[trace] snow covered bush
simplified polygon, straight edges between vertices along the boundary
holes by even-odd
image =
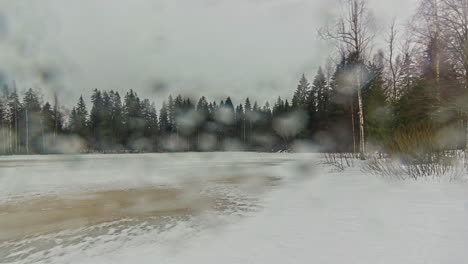
[[[466,153],[458,148],[458,142],[453,141],[444,129],[431,122],[421,122],[416,124],[400,128],[395,130],[393,136],[386,139],[385,146],[386,154],[382,157],[371,157],[362,167],[364,171],[391,178],[400,179],[441,178],[442,177],[447,178],[452,181],[460,178],[466,171]]]
[[[457,181],[462,180],[467,171],[466,170],[466,163],[465,158],[453,156],[447,153],[447,156],[439,162],[417,163],[406,163],[402,160],[391,157],[386,157],[382,158],[374,157],[370,159],[363,164],[362,169],[365,172],[391,179],[401,180],[414,179],[412,180],[425,179],[439,179],[443,178],[452,181]]]
[[[327,165],[331,166],[336,170],[341,172],[350,167],[354,167],[354,159],[356,158],[355,154],[351,153],[325,153],[324,156],[325,162],[323,162]]]

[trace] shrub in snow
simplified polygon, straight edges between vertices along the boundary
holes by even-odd
[[[446,152],[430,153],[426,154],[435,156],[427,159],[423,162],[415,159],[411,161],[393,156],[389,156],[381,158],[377,157],[373,157],[363,164],[362,169],[365,172],[384,177],[393,179],[402,180],[412,179],[416,180],[426,178],[442,178],[447,179],[450,181],[457,181],[462,180],[467,171],[466,160],[466,156],[464,152],[456,151],[444,151]]]
[[[350,153],[325,153],[324,156],[325,164],[331,166],[336,170],[341,172],[350,167],[354,167],[354,159],[358,158],[357,157],[356,154]]]

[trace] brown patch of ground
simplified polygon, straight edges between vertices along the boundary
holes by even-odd
[[[190,185],[190,184],[180,189],[170,188],[163,188],[120,190],[106,191],[49,197],[32,198],[28,200],[13,201],[0,205],[0,243],[8,241],[17,241],[25,238],[67,230],[93,226],[104,223],[125,219],[143,219],[156,216],[180,216],[197,214],[208,210],[223,211],[229,208],[240,207],[244,205],[232,201],[227,197],[214,197],[195,190],[198,184]],[[254,177],[244,176],[217,177],[210,181],[220,184],[233,185],[245,185],[259,191],[268,186],[276,185],[280,179],[269,176],[258,176]]]
[[[256,184],[264,186],[269,186],[274,185],[280,181],[280,178],[271,176],[256,177],[248,176],[230,176],[226,177],[222,177],[215,180],[214,182],[221,184]]]
[[[139,190],[123,190],[107,191],[69,196],[51,197],[0,205],[0,242],[15,240],[34,235],[56,232],[68,229],[72,229],[94,225],[126,218],[135,218],[151,216],[169,216],[193,214],[210,208],[215,202],[212,198],[200,196],[192,197],[185,195],[183,191],[178,189],[143,189]]]

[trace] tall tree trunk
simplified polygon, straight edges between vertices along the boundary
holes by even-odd
[[[15,113],[16,111],[15,120],[15,147],[16,148],[15,150],[17,154],[19,151],[19,132],[18,117],[18,113],[17,106],[15,106]]]
[[[59,119],[60,113],[59,115],[60,107],[58,98],[57,93],[54,93],[54,129],[54,144],[56,144],[57,137],[59,130],[58,132]]]
[[[45,145],[44,130],[43,122],[42,117],[40,121],[41,128],[41,132],[42,136],[41,137],[42,141],[41,139],[42,143],[42,151],[43,153],[47,152],[45,150]]]
[[[244,119],[246,119],[244,116],[243,120],[242,125],[243,123],[243,140],[245,146],[246,144],[246,120]]]
[[[365,137],[364,122],[364,118],[362,94],[361,88],[362,84],[362,74],[361,67],[359,64],[357,78],[358,97],[359,117],[360,138],[360,159],[364,160],[365,158]]]
[[[10,155],[11,153],[12,146],[11,143],[12,145],[11,136],[11,123],[9,120],[8,124],[9,122],[8,127],[8,149]]]
[[[463,110],[465,110],[462,114],[462,123],[464,127],[465,131],[465,151],[468,151],[468,113],[466,112],[466,108]],[[465,67],[466,68],[465,73],[465,94],[468,95],[468,62]],[[464,125],[463,123],[464,121]]]
[[[351,119],[352,129],[353,147],[353,154],[357,153],[356,141],[355,124],[354,107],[354,97],[353,100],[351,104]]]
[[[437,85],[439,84],[440,80],[440,51],[441,53],[440,44],[440,29],[439,12],[438,8],[439,10],[438,0],[434,0],[435,10],[434,9],[436,22],[435,29],[436,29],[435,36],[435,49],[436,55],[435,53],[436,73],[436,81]]]
[[[29,154],[29,121],[28,110],[27,108],[25,109],[26,115],[26,153]]]
[[[5,129],[3,119],[1,120],[2,140],[3,150],[3,154],[6,154],[7,152],[6,146],[7,142],[7,138],[5,134]]]
[[[196,149],[199,150],[200,150],[200,128],[198,128],[197,131],[197,144]]]

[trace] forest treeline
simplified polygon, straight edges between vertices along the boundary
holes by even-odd
[[[21,98],[16,88],[5,86],[0,102],[0,152],[6,154],[63,152],[69,145],[78,146],[75,151],[204,151],[227,150],[270,151],[289,150],[294,143],[308,141],[322,151],[351,152],[363,154],[373,151],[401,151],[405,149],[425,147],[451,149],[466,149],[468,126],[467,118],[468,103],[468,2],[463,0],[422,0],[409,23],[392,23],[384,30],[374,32],[375,25],[365,0],[346,0],[343,13],[319,30],[319,36],[337,47],[336,52],[309,80],[307,74],[301,75],[296,88],[290,87],[292,98],[279,98],[275,101],[259,103],[248,98],[236,103],[229,97],[219,102],[209,101],[205,96],[195,99],[178,95],[168,97],[158,109],[149,99],[140,98],[133,89],[122,95],[115,91],[94,90],[91,97],[91,105],[87,106],[83,97],[67,112],[57,96],[52,103],[44,102],[40,93],[32,89],[26,90]],[[386,45],[374,52],[373,43],[377,33],[386,41]]]

